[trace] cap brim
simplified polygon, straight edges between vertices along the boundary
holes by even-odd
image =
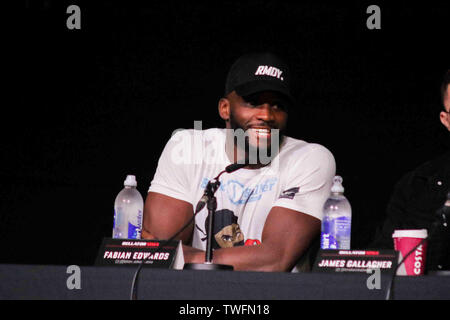
[[[281,83],[268,80],[256,80],[258,81],[253,81],[243,84],[234,88],[237,94],[243,97],[251,95],[259,92],[268,91],[273,91],[277,92],[281,94],[287,98],[291,104],[295,104],[295,99],[291,95],[288,89],[284,86],[279,84]]]

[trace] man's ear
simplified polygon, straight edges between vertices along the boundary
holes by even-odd
[[[449,114],[443,111],[440,114],[440,120],[443,125],[450,131],[450,118]]]
[[[226,98],[221,98],[218,103],[218,108],[219,114],[222,119],[226,121],[228,121],[230,116],[230,103],[228,99]]]

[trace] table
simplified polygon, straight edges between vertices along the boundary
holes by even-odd
[[[371,274],[355,273],[279,273],[223,271],[173,270],[143,268],[140,274],[138,285],[138,299],[167,300],[311,300],[355,300],[374,300],[384,299],[389,281],[388,275],[381,275],[381,289],[368,289],[367,282]],[[79,300],[118,300],[129,299],[132,281],[137,266],[115,266],[109,267],[79,266],[80,289],[68,289],[68,281],[73,284],[74,271],[65,266],[57,265],[28,265],[0,264],[0,299]],[[416,277],[396,277],[394,299],[445,300],[450,299],[450,276],[428,275]]]

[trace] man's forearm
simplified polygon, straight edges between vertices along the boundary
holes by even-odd
[[[225,248],[214,250],[213,255],[213,263],[219,264],[232,265],[235,271],[289,271],[292,267],[292,258],[288,257],[284,257],[282,252],[269,244],[261,244],[254,246],[241,246],[230,248]],[[185,263],[201,263],[205,262],[205,251],[204,251],[187,246],[183,246]]]

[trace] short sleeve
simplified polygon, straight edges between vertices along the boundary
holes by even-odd
[[[309,144],[307,153],[293,153],[292,158],[289,162],[289,168],[286,170],[284,178],[283,189],[275,202],[273,206],[283,207],[304,213],[315,217],[322,220],[323,211],[323,206],[330,193],[333,178],[336,171],[336,166],[334,157],[330,151],[321,145],[315,144]]]
[[[159,159],[157,168],[154,176],[149,188],[148,192],[156,192],[181,200],[192,203],[191,189],[189,184],[191,180],[190,176],[192,163],[191,153],[190,155],[191,145],[191,135],[188,130],[182,130],[174,134],[167,143]]]

